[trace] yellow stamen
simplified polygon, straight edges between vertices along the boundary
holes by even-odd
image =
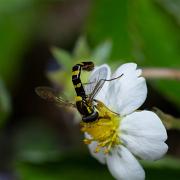
[[[109,153],[112,147],[113,147],[116,145],[120,144],[119,133],[120,116],[117,114],[113,112],[105,106],[102,102],[98,101],[96,108],[99,114],[99,118],[95,122],[87,123],[82,122],[81,125],[82,126],[81,131],[88,133],[91,137],[91,139],[86,138],[85,141],[84,139],[85,144],[89,144],[93,141],[95,141],[97,142],[97,146],[94,152],[99,152],[101,148],[103,150],[105,154]]]
[[[84,139],[84,143],[87,144],[92,144],[90,143],[94,140],[90,139]]]
[[[98,145],[94,151],[96,153],[98,153],[100,151],[100,147]]]

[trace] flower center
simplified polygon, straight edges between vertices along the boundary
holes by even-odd
[[[105,106],[102,102],[98,101],[96,108],[99,114],[99,118],[95,122],[87,123],[81,122],[81,127],[82,125],[81,131],[82,131],[89,134],[91,138],[85,138],[84,141],[85,144],[89,144],[93,141],[95,141],[97,142],[97,146],[95,150],[96,153],[100,151],[100,149],[103,149],[105,154],[109,153],[111,148],[115,146],[116,145],[120,144],[119,132],[120,116],[117,114],[113,112]]]

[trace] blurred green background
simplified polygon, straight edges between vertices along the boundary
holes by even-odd
[[[74,97],[70,76],[71,67],[78,61],[89,59],[94,60],[95,64],[108,63],[114,68],[123,63],[133,61],[137,63],[139,67],[153,67],[180,68],[180,0],[139,0],[135,1],[127,0],[97,0],[0,0],[0,180],[66,180],[77,179],[81,180],[100,179],[109,180],[113,179],[106,167],[100,164],[90,156],[86,147],[82,142],[83,137],[79,130],[79,126],[75,121],[78,117],[75,112],[62,109],[40,99],[34,92],[35,87],[43,85],[54,87],[61,94],[63,93],[69,99]],[[150,109],[154,106],[175,117],[180,117],[180,82],[176,80],[157,80],[147,80],[149,90],[148,97],[142,108]],[[168,133],[168,140],[169,150],[167,156],[161,160],[154,163],[142,162],[145,169],[147,180],[162,179],[180,180],[180,131],[171,129]]]

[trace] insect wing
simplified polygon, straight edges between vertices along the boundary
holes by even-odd
[[[92,101],[96,96],[103,86],[105,82],[104,79],[102,79],[98,81],[92,92],[89,96],[90,101]]]
[[[66,106],[75,107],[75,104],[65,100],[63,98],[59,97],[58,98],[57,92],[53,89],[49,87],[41,86],[36,88],[35,89],[36,94],[40,96],[43,99],[47,101],[52,102],[58,105],[59,106]]]
[[[50,102],[55,102],[56,101],[56,97],[57,97],[55,92],[54,89],[53,89],[49,87],[36,87],[35,90],[36,94],[41,97],[41,98]]]
[[[105,82],[104,80],[107,79],[108,73],[108,68],[105,66],[101,66],[103,67],[97,68],[95,69],[90,76],[89,81],[88,83],[84,85],[85,91],[86,93],[91,99],[95,97],[99,91],[103,86]]]

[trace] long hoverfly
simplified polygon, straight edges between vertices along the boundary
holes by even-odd
[[[94,76],[90,78],[92,80],[84,85],[81,81],[81,70],[88,71],[92,71],[94,68],[94,63],[92,62],[82,62],[77,64],[72,68],[72,82],[74,86],[77,95],[75,98],[75,102],[71,102],[63,99],[62,97],[58,97],[53,89],[48,87],[37,87],[35,90],[38,95],[42,98],[48,101],[53,102],[59,106],[66,106],[70,107],[77,108],[82,117],[82,121],[85,122],[92,122],[98,119],[99,115],[96,109],[95,103],[97,102],[95,98],[98,93],[101,89],[106,81],[109,81],[114,80],[122,76],[122,75],[118,77],[111,79],[107,80],[106,78],[107,78],[108,71],[106,67],[102,67],[99,72],[94,75]]]

